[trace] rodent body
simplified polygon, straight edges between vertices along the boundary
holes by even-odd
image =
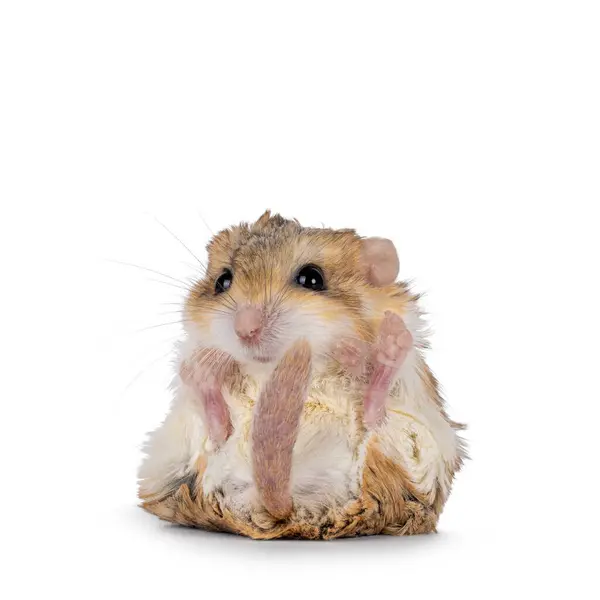
[[[145,509],[167,520],[189,525],[235,532],[257,538],[290,537],[325,538],[380,533],[417,533],[433,531],[465,453],[455,424],[446,416],[435,379],[425,364],[421,351],[425,344],[417,299],[404,284],[385,281],[393,257],[385,257],[381,270],[376,263],[364,265],[359,238],[353,233],[310,230],[311,244],[306,243],[298,224],[265,214],[254,226],[220,235],[209,247],[209,273],[198,286],[198,313],[192,293],[186,307],[194,322],[179,350],[182,365],[190,361],[199,348],[217,348],[228,355],[216,388],[211,375],[201,377],[200,388],[185,383],[186,377],[175,378],[176,395],[170,412],[162,426],[151,435],[141,473],[140,495]],[[304,264],[321,265],[330,295],[282,286],[290,276],[280,271],[295,271]],[[332,349],[340,339],[380,348],[370,354],[367,369],[356,371]],[[215,308],[211,288],[224,265],[236,264],[231,297]],[[410,345],[389,354],[383,344],[377,345],[378,332],[389,323],[391,315],[400,325],[400,340],[410,339]],[[261,318],[235,319],[243,305],[267,311],[278,304],[275,325],[262,323]],[[222,407],[203,404],[199,410],[198,396],[219,389]],[[250,339],[258,327],[267,341]],[[244,267],[256,280],[242,280]],[[242,279],[238,294],[233,294],[236,278]],[[382,392],[372,383],[386,380]],[[305,357],[305,386],[300,370]],[[235,332],[244,344],[236,346]],[[260,360],[264,351],[271,360]]]

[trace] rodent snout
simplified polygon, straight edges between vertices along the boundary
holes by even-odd
[[[250,305],[246,305],[239,308],[235,316],[234,325],[235,332],[242,341],[247,344],[255,343],[258,339],[263,328],[264,319],[262,311],[255,307]]]

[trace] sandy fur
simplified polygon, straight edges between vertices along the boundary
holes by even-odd
[[[433,531],[466,452],[458,431],[462,428],[448,418],[436,381],[425,363],[423,352],[427,345],[426,329],[418,307],[418,299],[403,282],[374,288],[361,271],[361,239],[352,231],[302,229],[298,223],[267,214],[255,223],[220,232],[209,245],[209,270],[187,299],[186,337],[179,347],[179,362],[186,363],[202,348],[215,348],[230,355],[237,365],[221,391],[231,418],[230,437],[216,446],[209,438],[193,389],[177,377],[174,382],[175,397],[166,420],[148,439],[145,458],[139,472],[142,507],[164,519],[183,524],[235,532],[257,538],[292,537],[326,538],[375,533],[406,534]],[[291,470],[281,489],[289,491],[291,504],[269,497],[268,469],[260,475],[260,467],[277,448],[277,443],[265,445],[267,452],[258,466],[253,460],[253,432],[259,399],[277,364],[301,338],[310,357],[311,377],[306,400],[278,421],[286,424],[299,409],[299,424],[284,433],[296,436],[291,454]],[[347,373],[331,354],[332,343],[349,336],[372,344],[387,310],[401,316],[414,342],[390,387],[384,421],[370,430],[364,425],[363,406],[366,378]],[[249,302],[265,309],[266,342],[257,350],[243,347],[235,332],[236,307]],[[307,292],[290,284],[294,269],[304,263],[318,263],[327,275],[328,291],[324,294]],[[229,293],[215,296],[213,283],[223,268],[233,265],[234,279]],[[273,361],[263,365],[251,359],[250,351],[272,354]],[[260,432],[254,443],[260,445],[273,432]],[[272,397],[272,408],[277,409],[277,396]]]
[[[232,416],[233,434],[219,450],[212,448],[204,426],[188,389],[180,385],[171,411],[163,425],[152,435],[146,449],[147,457],[140,471],[141,482],[140,493],[144,508],[168,520],[204,527],[220,528],[261,538],[294,535],[303,530],[308,537],[333,537],[363,533],[416,533],[432,531],[450,491],[455,472],[460,468],[464,454],[462,443],[453,424],[443,414],[435,383],[431,381],[419,348],[411,351],[389,396],[387,420],[374,432],[367,431],[361,423],[361,388],[351,379],[333,375],[314,376],[302,414],[300,427],[293,453],[291,492],[294,507],[288,526],[284,527],[263,509],[253,478],[251,436],[253,413],[266,372],[256,377],[244,376],[241,392],[224,394]],[[382,472],[402,479],[386,487],[386,494],[393,494],[393,503],[409,506],[402,514],[379,507],[377,516],[369,487]],[[323,522],[346,522],[357,506],[367,503],[371,508],[370,525],[323,529]],[[229,515],[225,521],[207,517],[214,510],[216,514]],[[407,316],[407,323],[418,323],[419,319]],[[421,334],[413,330],[417,340]]]

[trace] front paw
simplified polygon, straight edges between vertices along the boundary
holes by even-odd
[[[381,324],[379,333],[374,346],[371,360],[372,368],[364,399],[364,421],[366,426],[371,428],[380,425],[386,417],[386,403],[390,388],[413,344],[413,338],[401,317],[387,310]]]
[[[226,379],[232,372],[235,365],[234,359],[228,354],[220,350],[210,348],[199,350],[193,353],[191,357],[181,363],[179,371],[179,375],[183,382],[189,385],[194,385],[201,386],[205,384],[210,385],[215,384],[222,385]]]
[[[348,373],[356,377],[361,377],[366,373],[370,351],[370,346],[366,341],[352,337],[343,337],[334,347],[331,354],[334,360]]]
[[[212,349],[205,349],[194,354],[191,359],[181,362],[179,373],[181,380],[193,390],[193,397],[207,428],[210,442],[209,447],[219,447],[228,439],[232,432],[232,425],[229,410],[222,393],[222,388],[234,365],[233,359],[228,355],[220,351]]]
[[[397,369],[401,367],[409,351],[413,345],[413,339],[412,335],[408,330],[404,321],[400,316],[387,310],[381,324],[379,334],[374,347],[374,352],[373,361],[375,365],[385,365]]]

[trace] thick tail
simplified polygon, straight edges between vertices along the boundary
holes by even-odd
[[[293,449],[297,438],[300,418],[309,387],[311,368],[311,351],[307,341],[301,339],[286,353],[263,390],[254,413],[252,432],[253,469],[255,483],[264,506],[272,516],[280,520],[288,517],[292,510],[290,482]]]

